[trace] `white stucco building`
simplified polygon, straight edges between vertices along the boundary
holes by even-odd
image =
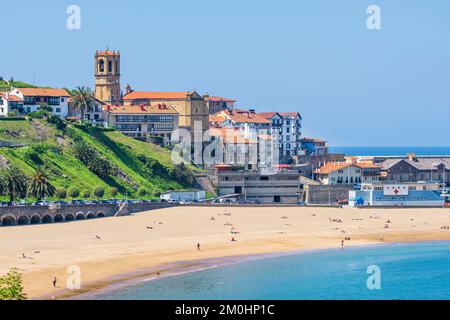
[[[68,116],[69,109],[68,106],[69,93],[64,89],[42,88],[13,88],[9,94],[16,96],[23,100],[23,113],[28,113],[32,112],[37,111],[42,104],[45,104],[52,108],[52,112],[59,117],[64,118]]]

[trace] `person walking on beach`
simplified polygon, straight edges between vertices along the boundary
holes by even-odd
[[[341,240],[341,247],[344,248],[344,240]]]
[[[56,287],[57,281],[56,275],[55,277],[54,275],[52,282],[53,283],[53,287]]]
[[[199,252],[201,248],[200,247],[200,243],[197,243],[197,249]]]

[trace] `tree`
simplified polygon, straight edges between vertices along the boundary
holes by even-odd
[[[65,199],[67,196],[67,192],[66,188],[62,187],[58,188],[57,188],[55,192],[55,196],[59,199]]]
[[[76,158],[77,158],[87,166],[88,166],[93,162],[96,157],[96,150],[89,146],[84,140],[81,140],[76,142],[73,148],[73,153]]]
[[[25,293],[23,291],[22,282],[22,278],[20,273],[18,273],[17,269],[13,268],[4,276],[0,278],[0,300],[24,300],[27,298]]]
[[[89,169],[95,173],[101,178],[106,178],[111,175],[114,174],[115,170],[107,159],[103,157],[96,157],[88,166]]]
[[[80,193],[78,189],[75,187],[70,187],[67,192],[68,196],[72,198],[76,198],[78,197]]]
[[[155,188],[153,191],[153,195],[157,197],[159,197],[161,194],[161,190],[159,188]]]
[[[52,196],[55,192],[55,187],[51,184],[47,175],[47,172],[44,167],[40,166],[29,178],[27,184],[27,194],[32,197],[36,197],[39,201],[47,196]]]
[[[0,184],[2,185],[2,189],[5,194],[9,196],[11,202],[13,202],[15,198],[20,198],[25,195],[27,178],[15,165],[10,165],[10,166],[3,168],[0,173]]]
[[[71,94],[71,102],[73,107],[81,112],[81,118],[84,119],[84,115],[85,111],[94,109],[97,103],[97,102],[93,93],[90,88],[83,86],[79,87],[78,87],[70,92]]]
[[[118,195],[118,189],[116,187],[112,187],[110,190],[110,192],[109,192],[112,197],[114,197]]]
[[[142,197],[146,195],[147,193],[146,189],[143,187],[139,187],[138,191],[137,192],[138,196]]]
[[[89,190],[84,190],[82,195],[84,196],[82,197],[86,199],[90,197],[91,193]]]

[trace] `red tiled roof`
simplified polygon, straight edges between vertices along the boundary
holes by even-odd
[[[224,143],[235,144],[255,144],[258,142],[254,140],[246,138],[245,137],[243,133],[237,130],[228,128],[210,128],[209,131],[210,136],[220,137]]]
[[[172,106],[168,106],[159,104],[149,106],[139,106],[141,105],[133,106],[111,106],[109,105],[103,106],[103,110],[108,113],[115,114],[179,114]]]
[[[210,101],[219,102],[236,102],[236,100],[234,99],[227,98],[216,96],[210,96]]]
[[[345,169],[346,168],[351,166],[355,166],[362,169],[367,168],[381,168],[381,166],[366,162],[357,163],[343,162],[330,162],[315,170],[315,173],[324,174],[328,174],[337,170]]]
[[[262,113],[258,113],[268,119],[270,119],[276,114],[278,114],[283,117],[287,116],[296,117],[298,115],[300,116],[298,112],[260,112]]]
[[[269,120],[259,114],[245,110],[236,110],[232,111],[224,110],[223,112],[227,114],[234,122],[239,123],[253,123],[268,124],[272,123]]]
[[[345,169],[346,168],[354,165],[353,163],[339,162],[330,162],[323,165],[323,166],[315,170],[315,173],[326,174],[328,174],[337,170]]]
[[[24,96],[35,96],[54,97],[68,97],[70,96],[68,92],[64,89],[43,88],[18,88],[17,90],[21,92]]]
[[[172,100],[187,99],[190,92],[144,92],[134,91],[127,94],[122,98],[125,100],[135,100],[139,99],[160,100]]]
[[[23,99],[15,95],[9,94],[7,98],[6,95],[7,94],[1,94],[0,96],[5,99],[11,102],[23,102]]]
[[[259,113],[259,114],[267,119],[269,119],[273,117],[277,112],[263,112]]]

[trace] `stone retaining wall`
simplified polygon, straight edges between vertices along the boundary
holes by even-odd
[[[115,215],[119,208],[119,204],[87,204],[85,205],[63,205],[58,208],[52,209],[46,206],[28,206],[6,207],[0,207],[0,226],[22,225],[46,223],[54,223],[67,222],[75,220],[91,219],[111,216]],[[171,207],[175,204],[165,203],[137,203],[127,205],[127,210],[128,214],[164,208]]]

